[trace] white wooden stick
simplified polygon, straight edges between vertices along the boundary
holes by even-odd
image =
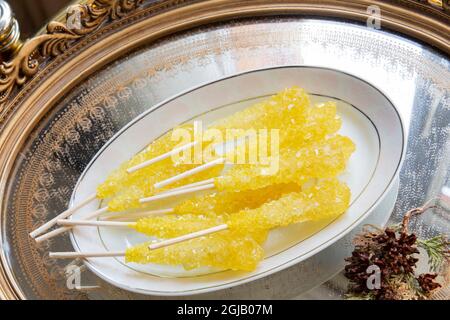
[[[212,184],[214,184],[215,178],[212,178],[185,185],[175,188],[166,190],[151,197],[139,199],[143,201],[140,203],[145,203],[163,199],[170,197],[191,193],[204,190],[213,189]]]
[[[58,220],[58,224],[60,225],[67,226],[96,226],[117,227],[131,227],[137,224],[135,223],[137,222],[128,222],[108,221],[86,220],[73,220],[61,219],[63,220]]]
[[[148,198],[140,199],[141,203],[146,203],[178,195],[186,194],[214,188],[214,184],[211,183],[214,182],[214,178],[193,183],[176,188],[168,190],[154,196]],[[167,213],[171,213],[175,210],[172,207],[167,209],[163,209],[143,212],[133,213],[129,213],[121,215],[121,216],[129,218],[143,217],[151,215],[163,214]],[[86,220],[94,218],[108,211],[108,207],[104,207],[94,212],[83,219]],[[111,219],[111,217],[107,217],[107,219]],[[67,222],[62,222],[62,224]],[[66,225],[71,225],[67,223]]]
[[[228,229],[228,224],[223,224],[211,228],[195,232],[185,235],[167,240],[162,241],[152,244],[148,246],[149,250],[153,250],[172,245],[185,241],[218,232]],[[112,257],[116,257],[125,256],[125,252],[50,252],[49,255],[52,258],[60,258],[58,259],[70,258],[74,259],[77,258]]]
[[[177,189],[168,190],[162,193],[146,198],[139,199],[140,203],[147,203],[171,197],[186,194],[192,193],[200,191],[212,189],[215,187],[214,183],[204,184],[210,181],[214,181],[214,178],[197,182],[176,188]],[[64,226],[51,231],[34,239],[38,243],[39,243],[63,233],[71,229],[71,226]],[[108,211],[108,206],[100,209],[83,218],[86,220],[94,218]],[[205,165],[213,166],[218,164],[220,159],[223,162],[225,159],[220,158],[213,161],[206,164]],[[168,212],[173,212],[172,208],[168,209],[162,209]],[[166,213],[159,211],[155,211],[155,213]],[[57,220],[61,219],[55,219],[55,225]],[[212,164],[215,161],[217,163]],[[198,169],[198,167],[193,169]],[[194,185],[194,187],[190,186]]]
[[[88,219],[92,219],[97,217],[104,213],[108,212],[109,209],[108,206],[103,207],[83,217],[83,219],[88,220]]]
[[[76,211],[87,204],[96,199],[96,194],[92,194],[83,201],[61,213],[57,216],[47,222],[29,234],[33,238],[35,238],[49,229],[56,224],[57,220],[62,219],[64,219],[70,216]]]
[[[53,258],[62,259],[66,259],[70,258],[71,259],[79,258],[100,257],[118,257],[125,256],[125,252],[88,252],[90,253],[84,252],[49,252],[49,257]]]
[[[174,212],[174,208],[168,208],[166,209],[153,210],[149,211],[141,212],[123,213],[104,217],[105,220],[109,220],[128,219],[137,219],[150,216],[165,214],[172,213]]]
[[[215,188],[215,184],[213,183],[211,184],[201,185],[197,187],[190,188],[184,188],[180,190],[171,192],[171,191],[166,192],[152,196],[146,198],[142,198],[138,201],[141,203],[147,203],[167,198],[175,196],[187,194],[196,192]]]
[[[65,232],[71,228],[59,228],[52,231],[43,236],[36,238],[56,224],[58,220],[64,219],[72,215],[77,210],[97,198],[95,194],[94,194],[79,204],[67,210],[46,223],[31,233],[30,236],[40,242]],[[210,189],[214,187],[212,183],[214,179],[205,180],[178,187],[170,190],[165,191],[162,193],[151,197],[140,199],[140,203],[146,203],[178,195]],[[155,188],[160,188],[171,183],[192,175],[224,162],[225,158],[220,158],[210,162],[163,181],[155,184]],[[107,208],[103,208],[101,212],[90,217],[93,218],[107,211]],[[198,187],[199,188],[193,188],[191,187]]]
[[[208,179],[185,185],[178,187],[166,190],[160,193],[161,194],[170,193],[174,191],[185,190],[183,189],[188,189],[199,186],[209,184],[214,183],[215,179],[216,178],[210,178],[212,179]]]
[[[67,226],[69,227],[61,227],[51,231],[47,233],[36,238],[35,239],[36,242],[39,243],[43,241],[47,240],[58,235],[70,230],[73,227]],[[108,211],[108,207],[104,207],[93,212],[85,217],[83,218],[87,220],[90,219],[97,217],[103,213],[104,213]]]
[[[180,180],[198,173],[208,169],[214,166],[225,162],[225,158],[219,158],[217,159],[209,162],[199,166],[190,170],[188,170],[180,174],[174,176],[167,179],[154,184],[155,189],[161,188],[165,186]]]
[[[195,142],[192,142],[174,149],[161,155],[146,161],[142,163],[127,169],[127,173],[131,173],[155,163],[161,161],[170,157],[182,151],[190,148],[194,146],[199,142],[197,141],[193,141]]]
[[[191,233],[171,239],[165,240],[149,245],[149,250],[154,250],[160,248],[169,246],[178,243],[186,241],[214,233],[228,229],[228,225],[227,224],[223,224],[214,227],[195,232]]]

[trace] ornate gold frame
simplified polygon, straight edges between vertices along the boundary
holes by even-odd
[[[245,1],[233,0],[171,0],[161,1],[129,0],[92,0],[79,6],[82,13],[82,28],[78,30],[70,30],[65,22],[51,22],[47,27],[47,31],[26,42],[13,60],[0,65],[0,105],[0,204],[3,208],[3,195],[16,157],[28,134],[58,99],[78,83],[103,66],[129,51],[167,35],[198,26],[231,19],[268,15],[299,14],[337,17],[361,21],[368,19],[367,6],[372,5],[380,6],[382,16],[382,26],[409,35],[450,54],[449,36],[450,32],[450,16],[443,11],[415,1],[406,0],[388,1],[374,1],[358,0],[350,1],[306,0],[302,1],[277,0],[249,0]],[[14,280],[7,266],[3,251],[0,251],[0,299],[17,299],[24,298],[18,285]],[[445,7],[448,11],[448,0],[444,0]]]

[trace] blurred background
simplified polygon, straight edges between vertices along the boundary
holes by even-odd
[[[11,7],[19,23],[21,31],[22,38],[27,38],[35,34],[40,29],[61,10],[66,8],[74,0],[6,0]]]

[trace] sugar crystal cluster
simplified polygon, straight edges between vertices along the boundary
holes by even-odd
[[[349,158],[356,149],[351,139],[337,133],[342,124],[334,102],[312,104],[309,97],[302,88],[292,87],[233,115],[215,122],[210,127],[225,133],[227,129],[279,129],[279,159],[277,172],[267,174],[266,164],[234,164],[226,171],[221,164],[170,185],[168,189],[203,180],[213,178],[215,189],[209,193],[193,196],[176,205],[172,214],[142,218],[129,226],[141,233],[162,239],[169,239],[220,225],[226,225],[228,229],[152,251],[147,243],[128,248],[126,254],[126,262],[182,265],[186,270],[204,266],[235,270],[253,270],[264,257],[263,243],[272,229],[308,221],[333,220],[346,211],[350,203],[350,189],[337,178],[346,169]],[[170,158],[151,165],[131,174],[127,173],[127,169],[170,150],[176,146],[167,133],[113,172],[97,191],[99,197],[109,199],[108,208],[112,211],[123,211],[146,208],[138,199],[153,195],[158,191],[154,187],[155,183],[195,167],[193,164],[174,164]],[[186,129],[192,131],[193,125],[184,125]]]

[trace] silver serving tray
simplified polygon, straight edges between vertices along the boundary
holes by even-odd
[[[38,225],[47,218],[42,208],[53,214],[63,209],[79,176],[92,157],[112,135],[134,118],[152,106],[187,89],[231,75],[251,70],[284,65],[313,65],[338,69],[368,80],[388,95],[401,113],[408,136],[406,156],[400,175],[400,191],[391,219],[395,223],[406,210],[421,204],[427,199],[439,193],[444,185],[450,185],[450,64],[448,58],[424,45],[384,30],[375,30],[359,24],[325,19],[308,19],[296,17],[275,17],[243,20],[218,24],[171,36],[120,59],[95,74],[74,89],[58,103],[29,137],[29,141],[16,165],[16,181],[7,186],[8,192],[5,202],[9,212],[2,226],[5,230],[4,244],[6,259],[24,298],[149,298],[115,288],[87,271],[82,272],[81,284],[100,286],[94,290],[87,291],[68,288],[65,273],[67,262],[54,261],[47,256],[47,251],[68,251],[72,249],[67,238],[60,238],[31,251],[35,262],[31,263],[26,250],[18,250],[28,244],[13,234],[17,225]],[[249,284],[195,297],[204,298],[295,298],[308,289],[319,285],[341,267],[331,270],[318,260],[308,272],[300,264]],[[428,215],[416,225],[417,232],[428,235],[450,231],[448,218],[442,215]],[[318,298],[338,296],[339,291],[321,290]],[[302,274],[313,274],[317,269],[315,281],[306,282]],[[380,220],[374,221],[382,224],[385,220],[380,212]],[[350,252],[351,247],[347,241],[343,246]]]

